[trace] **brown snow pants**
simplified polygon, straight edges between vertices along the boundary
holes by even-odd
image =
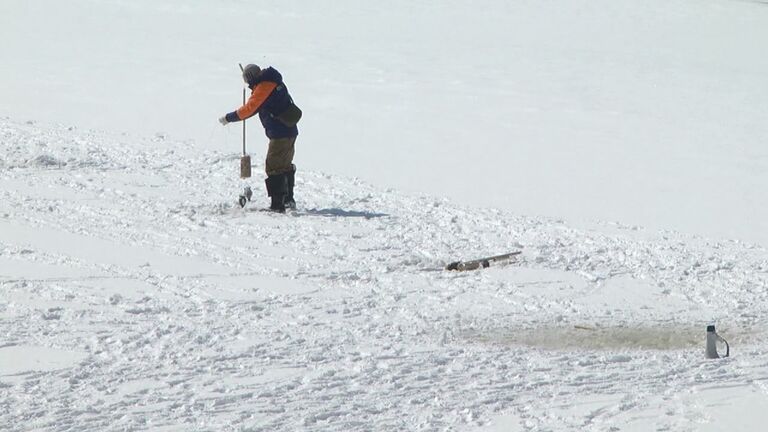
[[[292,161],[294,157],[296,136],[287,138],[271,139],[269,142],[265,165],[266,174],[269,176],[285,173],[293,171]]]

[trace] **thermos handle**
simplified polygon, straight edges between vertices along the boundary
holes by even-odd
[[[729,357],[729,345],[727,341],[719,335],[717,335],[718,339],[724,343],[725,343],[726,347],[726,354],[723,356],[725,357]]]

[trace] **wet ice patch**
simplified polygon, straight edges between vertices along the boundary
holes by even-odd
[[[485,332],[472,331],[464,334],[468,338],[482,342],[513,346],[523,346],[555,350],[665,350],[678,350],[704,348],[704,327],[667,325],[661,326],[612,327],[603,327],[575,325],[576,326],[553,326],[518,329],[496,329]]]

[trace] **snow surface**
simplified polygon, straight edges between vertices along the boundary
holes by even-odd
[[[768,7],[758,1],[505,1],[471,2],[235,1],[5,0],[0,3],[0,329],[0,429],[12,431],[196,430],[279,431],[421,430],[502,431],[760,431],[768,419],[768,360],[766,348],[768,205],[764,192],[768,174],[767,77]],[[280,216],[256,210],[266,203],[259,174],[248,182],[256,192],[251,208],[238,208],[240,128],[221,128],[214,119],[237,106],[241,96],[236,63],[251,61],[280,68],[305,113],[298,143],[297,213]],[[514,251],[524,251],[517,261],[475,272],[456,273],[440,270],[450,261]],[[704,328],[711,321],[731,344],[731,358],[704,360]],[[257,124],[249,124],[255,174],[262,172],[263,140]]]
[[[768,151],[764,143],[768,141],[768,6],[762,1],[706,0],[542,0],[430,1],[285,0],[281,2],[213,0],[2,0],[0,12],[0,115],[152,136],[158,132],[189,143],[189,158],[202,149],[238,149],[238,128],[223,132],[215,120],[240,102],[238,63],[254,62],[281,70],[305,114],[296,162],[305,169],[361,178],[372,183],[413,193],[448,197],[464,204],[497,207],[523,214],[565,218],[575,223],[603,220],[768,245]],[[253,125],[251,150],[261,151],[258,127]]]
[[[735,417],[748,430],[764,421],[765,410],[747,410],[743,403],[762,408],[768,401],[765,321],[768,271],[767,250],[737,241],[718,242],[671,232],[656,233],[614,223],[579,230],[557,220],[522,216],[495,209],[462,207],[442,198],[409,195],[333,175],[302,171],[296,180],[300,210],[290,216],[259,212],[256,204],[243,210],[226,193],[240,189],[238,154],[206,151],[189,158],[183,143],[157,137],[143,138],[1,119],[0,134],[4,148],[0,208],[0,335],[0,423],[13,430],[492,430],[692,430]],[[523,249],[519,261],[475,272],[455,273],[441,270],[448,260]],[[704,327],[712,318],[734,349],[732,358],[713,361],[703,359]]]

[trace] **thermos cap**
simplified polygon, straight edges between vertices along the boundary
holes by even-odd
[[[715,325],[708,325],[706,331],[709,332],[715,332]]]

